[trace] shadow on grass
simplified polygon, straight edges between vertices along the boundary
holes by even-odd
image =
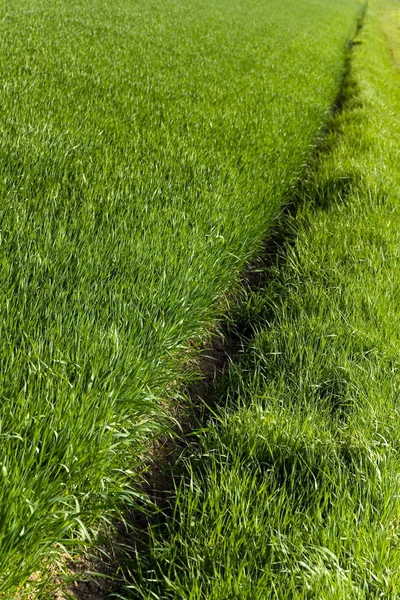
[[[360,105],[359,93],[351,73],[352,48],[359,41],[349,43],[341,88],[333,108],[330,123],[321,131],[313,157],[303,179],[298,182],[295,193],[286,204],[260,254],[242,274],[241,292],[229,299],[230,312],[209,346],[202,352],[197,366],[200,373],[199,381],[188,386],[184,393],[188,400],[182,419],[173,436],[160,441],[153,457],[146,483],[141,490],[149,500],[143,503],[143,510],[126,511],[125,524],[118,523],[111,544],[104,546],[104,554],[81,565],[84,572],[98,572],[98,576],[77,577],[77,581],[70,587],[71,596],[79,600],[103,600],[107,598],[135,598],[134,591],[124,591],[138,564],[137,556],[149,555],[152,528],[163,528],[164,521],[173,517],[175,491],[186,472],[185,461],[197,444],[196,432],[221,409],[221,401],[228,387],[230,363],[240,363],[248,350],[250,340],[256,333],[260,315],[255,307],[245,307],[245,298],[251,293],[267,290],[287,259],[289,249],[295,244],[297,237],[296,213],[303,202],[311,202],[316,210],[324,210],[334,197],[336,202],[345,202],[357,179],[357,174],[351,173],[328,179],[309,197],[308,184],[315,162],[331,152],[340,139],[341,127],[339,117],[344,110],[357,109]],[[272,453],[266,449],[264,457],[258,457],[257,465],[273,470],[281,483],[290,482],[294,489],[301,490],[312,488],[321,472],[322,455],[310,456],[304,448],[293,446],[286,455]],[[321,382],[316,392],[316,399],[329,406],[335,418],[345,417],[349,407],[347,402],[348,380],[329,373]],[[274,317],[274,303],[263,302],[260,309],[264,321],[272,321]],[[297,469],[298,462],[307,464],[308,469]],[[362,26],[364,14],[357,25],[357,35]],[[303,473],[305,480],[298,480],[298,473]],[[299,502],[303,495],[299,490]]]

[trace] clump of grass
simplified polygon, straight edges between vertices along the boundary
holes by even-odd
[[[151,524],[147,548],[140,548],[134,574],[135,583],[127,587],[127,597],[197,600],[291,598],[342,599],[399,598],[399,440],[399,293],[400,169],[398,149],[400,102],[397,67],[388,48],[398,43],[399,30],[386,28],[386,38],[380,30],[388,11],[399,10],[391,0],[373,0],[369,4],[365,25],[353,46],[350,72],[344,84],[342,109],[334,115],[322,148],[299,191],[298,213],[287,220],[292,239],[283,249],[276,265],[266,267],[264,282],[256,291],[243,290],[243,299],[232,307],[232,322],[244,321],[253,334],[244,344],[244,357],[232,366],[228,377],[216,389],[210,424],[182,460],[174,501],[161,524]]]

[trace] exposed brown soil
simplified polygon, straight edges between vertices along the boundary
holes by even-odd
[[[192,369],[199,374],[199,378],[185,389],[183,395],[188,399],[185,405],[177,403],[173,416],[176,424],[171,435],[160,438],[153,442],[149,451],[150,460],[145,480],[140,488],[154,505],[161,507],[171,498],[172,481],[171,470],[183,448],[191,439],[190,435],[195,426],[196,414],[204,399],[208,397],[216,379],[224,376],[231,358],[238,352],[238,342],[227,335],[227,331],[214,331],[210,336],[210,342],[201,352],[195,351],[196,357]],[[118,556],[111,557],[107,553],[99,554],[98,558],[82,559],[66,564],[66,569],[74,581],[63,591],[58,591],[55,596],[55,600],[106,600],[113,593],[122,593],[118,580]],[[138,538],[146,536],[148,521],[145,515],[138,510],[126,517],[134,529]],[[129,546],[129,535],[122,523],[116,525],[115,547]],[[92,573],[99,573],[98,577]]]
[[[149,453],[148,467],[145,480],[140,487],[154,505],[161,508],[167,505],[171,498],[173,487],[173,467],[188,444],[196,440],[191,434],[199,423],[199,414],[206,403],[210,401],[215,382],[225,375],[230,363],[240,352],[242,348],[240,336],[237,331],[231,331],[227,325],[222,324],[219,329],[210,330],[203,348],[199,350],[198,342],[193,341],[193,356],[188,352],[188,363],[192,372],[198,373],[198,379],[185,388],[182,395],[188,399],[185,403],[177,402],[167,408],[176,424],[169,436],[162,437],[152,442]],[[99,555],[99,559],[81,560],[67,565],[70,573],[76,580],[64,593],[60,592],[55,600],[106,600],[113,593],[119,593],[123,596],[118,580],[119,559],[117,555],[110,557],[106,553]],[[285,244],[290,242],[290,236],[286,228],[288,215],[296,211],[296,202],[289,202],[286,206],[284,213],[276,222],[275,233],[269,237],[258,257],[247,267],[242,276],[241,285],[251,291],[264,286],[269,276],[270,267],[277,264],[284,254],[282,250]],[[135,533],[136,540],[146,543],[147,537],[148,519],[143,512],[135,511],[126,517]],[[115,539],[116,553],[120,545],[128,547],[130,542],[129,535],[121,523],[116,525],[118,533]],[[227,304],[235,300],[235,296],[229,296],[224,300]],[[249,332],[241,332],[247,337]],[[96,571],[100,576],[92,575]]]

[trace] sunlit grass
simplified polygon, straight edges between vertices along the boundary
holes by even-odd
[[[1,249],[0,316],[1,398],[0,421],[0,595],[13,598],[16,589],[57,548],[88,539],[101,515],[110,515],[121,501],[135,502],[130,493],[132,479],[142,466],[147,439],[165,424],[163,412],[172,381],[179,382],[189,340],[201,335],[214,319],[219,296],[234,285],[239,271],[256,250],[308,159],[312,145],[334,101],[342,74],[345,46],[362,4],[349,0],[226,1],[150,0],[142,3],[125,0],[15,0],[0,6],[0,217]]]
[[[384,0],[371,0],[364,27],[353,46],[351,68],[344,85],[339,112],[332,118],[325,142],[298,191],[298,213],[286,220],[287,240],[276,266],[266,268],[264,284],[252,292],[247,289],[231,308],[231,320],[254,335],[244,343],[244,356],[231,367],[229,375],[215,390],[209,425],[177,466],[177,495],[161,524],[152,523],[148,548],[141,546],[131,574],[137,579],[132,597],[192,600],[264,600],[268,598],[291,599],[395,599],[399,597],[399,485],[400,463],[399,389],[400,313],[399,305],[400,187],[398,141],[400,134],[400,98],[399,75],[390,48],[398,42],[399,28],[380,30],[388,12],[400,16],[395,2]]]

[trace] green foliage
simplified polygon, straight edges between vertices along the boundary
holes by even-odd
[[[356,0],[286,0],[278,2],[259,0],[161,0],[136,1],[120,0],[15,0],[0,7],[0,63],[1,81],[0,134],[0,229],[1,233],[0,336],[1,376],[0,445],[0,595],[12,598],[29,575],[61,548],[89,538],[101,515],[110,515],[122,500],[135,503],[132,487],[150,436],[166,425],[165,403],[171,381],[180,379],[189,339],[202,335],[215,317],[218,298],[233,285],[241,268],[256,251],[300,173],[336,95],[343,68],[345,44],[361,6]]]
[[[244,345],[244,355],[214,393],[221,403],[205,431],[183,461],[183,478],[177,487],[176,500],[164,524],[151,528],[149,550],[140,559],[141,579],[136,575],[135,598],[232,600],[301,599],[395,599],[400,597],[399,495],[400,447],[399,397],[400,381],[399,257],[400,239],[400,158],[398,150],[400,104],[398,64],[393,64],[391,48],[400,42],[398,28],[385,26],[385,38],[381,30],[387,11],[394,11],[398,23],[399,10],[391,0],[371,0],[364,27],[353,46],[350,72],[344,84],[340,110],[333,117],[324,144],[299,191],[299,207],[296,216],[287,218],[288,242],[275,266],[265,268],[264,284],[252,292],[244,289],[241,299],[232,307],[232,323],[242,322],[251,325],[253,336]]]

